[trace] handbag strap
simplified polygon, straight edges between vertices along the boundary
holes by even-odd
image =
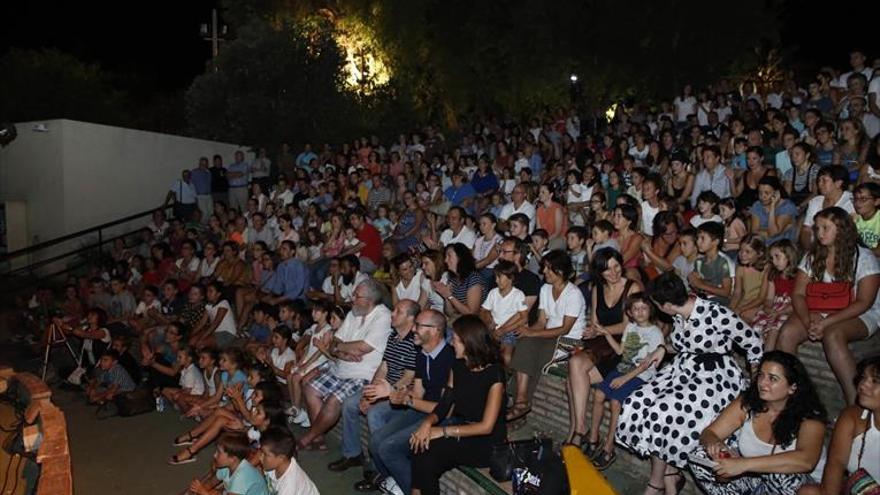
[[[857,469],[861,469],[861,462],[863,455],[868,434],[872,426],[873,422],[873,413],[869,413],[867,418],[866,429],[862,436],[862,440],[859,452],[857,459]]]

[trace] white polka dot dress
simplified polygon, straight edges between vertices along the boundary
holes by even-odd
[[[748,380],[730,353],[734,345],[745,351],[748,361],[753,364],[759,363],[763,353],[761,337],[729,309],[716,303],[697,298],[690,319],[675,316],[674,328],[670,337],[672,345],[677,352],[672,362],[660,370],[653,380],[631,394],[623,405],[616,434],[617,441],[638,454],[646,457],[653,455],[679,468],[686,468],[689,453],[698,446],[699,436],[721,411],[747,387]]]

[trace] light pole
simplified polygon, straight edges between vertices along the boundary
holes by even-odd
[[[219,43],[226,40],[222,36],[226,36],[228,28],[225,24],[221,26],[218,25],[218,15],[216,7],[211,13],[211,27],[209,32],[208,24],[202,23],[200,27],[200,32],[204,40],[212,42],[212,60],[215,61],[219,53]]]

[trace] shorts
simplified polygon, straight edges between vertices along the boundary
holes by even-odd
[[[512,332],[505,333],[500,339],[500,344],[510,346],[515,346],[517,338],[516,333]]]
[[[859,315],[859,319],[864,323],[867,329],[867,334],[866,338],[869,338],[874,335],[877,331],[880,324],[880,309],[871,308],[865,312]]]
[[[636,377],[630,380],[620,388],[612,389],[610,385],[614,379],[623,375],[617,369],[613,369],[606,374],[603,381],[593,386],[604,393],[606,396],[606,400],[613,400],[622,404],[628,396],[643,385],[644,381]]]
[[[352,379],[338,378],[333,372],[328,370],[314,378],[308,384],[317,392],[325,402],[327,398],[332,395],[341,403],[347,398],[360,392],[362,388],[368,381],[361,379]]]

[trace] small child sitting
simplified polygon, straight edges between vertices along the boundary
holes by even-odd
[[[602,382],[594,385],[595,389],[590,439],[585,452],[593,461],[597,469],[602,470],[606,469],[617,459],[614,450],[615,433],[621,406],[626,398],[646,382],[651,380],[656,372],[655,363],[651,355],[664,341],[663,333],[655,323],[654,306],[643,292],[637,292],[628,296],[625,301],[625,310],[628,321],[619,343],[613,335],[601,326],[599,330],[605,336],[608,343],[621,358],[620,363],[604,377]],[[604,411],[604,404],[606,400],[610,401],[611,414],[608,427],[609,432],[601,449],[599,447],[599,431]]]
[[[178,409],[183,409],[187,401],[180,397],[185,396],[202,397],[205,392],[205,383],[203,375],[195,363],[198,358],[195,348],[185,345],[180,347],[177,354],[177,361],[180,367],[179,387],[167,387],[163,388],[161,394],[163,399],[174,405]]]
[[[593,226],[591,230],[592,238],[587,241],[588,262],[591,263],[596,252],[600,249],[607,247],[612,248],[620,252],[620,246],[617,240],[611,237],[615,230],[613,224],[607,220],[598,220]]]
[[[700,225],[697,230],[697,247],[700,253],[694,265],[694,270],[689,276],[688,281],[692,290],[702,297],[719,303],[725,306],[729,304],[735,272],[735,266],[732,260],[720,250],[724,236],[724,227],[718,222],[707,222]]]
[[[681,254],[673,261],[672,265],[674,270],[684,282],[686,287],[690,290],[688,280],[691,272],[693,272],[695,263],[699,254],[696,243],[696,230],[690,228],[680,231],[678,242]]]
[[[119,394],[133,391],[136,387],[135,383],[128,373],[119,363],[119,355],[114,349],[107,349],[101,355],[98,362],[96,378],[89,382],[85,388],[89,403],[96,404],[103,404],[114,399]]]
[[[512,356],[516,340],[515,330],[527,324],[528,316],[528,307],[525,303],[525,295],[521,290],[513,287],[513,282],[518,272],[516,265],[509,261],[501,260],[493,269],[495,275],[496,287],[491,290],[482,306],[480,316],[491,330],[493,335],[501,343],[501,351],[505,366],[508,365]]]

